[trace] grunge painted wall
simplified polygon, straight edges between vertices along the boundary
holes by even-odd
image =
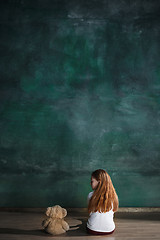
[[[86,196],[91,189],[90,184],[90,173],[97,168],[102,168],[108,171],[119,196],[120,206],[159,206],[160,198],[160,40],[160,1],[137,1],[99,0],[90,1],[12,0],[1,0],[0,5],[0,137],[0,207],[41,207],[59,204],[65,207],[86,207]]]

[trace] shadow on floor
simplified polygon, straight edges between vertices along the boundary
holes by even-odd
[[[64,237],[71,236],[69,237],[76,236],[86,236],[90,235],[86,232],[86,221],[85,221],[82,219],[76,219],[81,221],[81,224],[80,224],[73,226],[70,227],[70,230],[63,234],[59,235],[51,235],[45,232],[43,229],[31,230],[16,229],[10,228],[0,228],[0,234],[7,234],[24,235],[33,235],[40,236],[51,237],[55,237],[59,236]]]
[[[75,226],[71,226],[69,231],[66,232],[67,236],[89,236],[89,235],[86,230],[86,225],[87,221],[82,218],[78,218],[77,220],[81,221],[81,224],[79,224]]]

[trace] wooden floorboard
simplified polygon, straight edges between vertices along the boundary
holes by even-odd
[[[68,211],[68,215],[65,219],[70,226],[70,230],[66,233],[62,235],[56,236],[52,236],[44,232],[41,226],[41,222],[45,216],[42,212],[15,212],[0,211],[0,239],[3,240],[33,240],[56,239],[54,240],[61,239],[67,240],[71,239],[73,240],[76,239],[82,240],[89,239],[93,239],[124,240],[149,240],[153,239],[156,240],[160,240],[160,212],[122,212],[116,213],[114,218],[116,229],[114,233],[110,235],[106,236],[93,236],[87,234],[85,228],[88,216],[86,212],[82,211],[80,212],[76,211]]]

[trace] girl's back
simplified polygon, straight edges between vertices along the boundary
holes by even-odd
[[[88,219],[87,226],[90,229],[94,231],[101,232],[112,232],[115,228],[115,224],[113,220],[114,214],[113,210],[111,210],[109,211],[104,213],[96,211],[97,212],[91,212]],[[88,203],[90,199],[93,194],[93,192],[89,192],[87,200],[88,200]]]
[[[115,208],[117,211],[118,207],[118,198],[115,191],[110,178],[104,170],[99,169],[92,173],[91,186],[94,191],[89,193],[87,199],[88,204],[89,216],[87,223],[87,230],[94,234],[96,233],[100,233],[104,234],[111,233],[115,230],[115,224],[113,219],[114,217]],[[108,188],[110,188],[110,190],[112,185],[112,192],[111,190],[110,193],[106,190],[104,192],[103,188],[107,189],[107,184],[105,181],[106,186],[104,188],[104,180],[102,184],[102,182],[98,180],[98,176],[97,179],[97,185],[94,178],[94,175],[95,177],[98,171],[98,174],[102,173],[103,176],[104,174],[104,178],[108,177],[111,186],[108,185]],[[110,204],[107,203],[110,202]],[[102,211],[100,210],[103,209]]]

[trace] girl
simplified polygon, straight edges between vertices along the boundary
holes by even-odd
[[[110,177],[106,171],[102,169],[99,169],[91,173],[91,186],[94,191],[89,193],[87,198],[88,204],[88,209],[89,217],[87,223],[86,229],[89,234],[93,234],[100,235],[109,234],[113,233],[115,229],[115,225],[113,219],[114,214],[118,209],[119,204],[118,197],[115,190]]]

